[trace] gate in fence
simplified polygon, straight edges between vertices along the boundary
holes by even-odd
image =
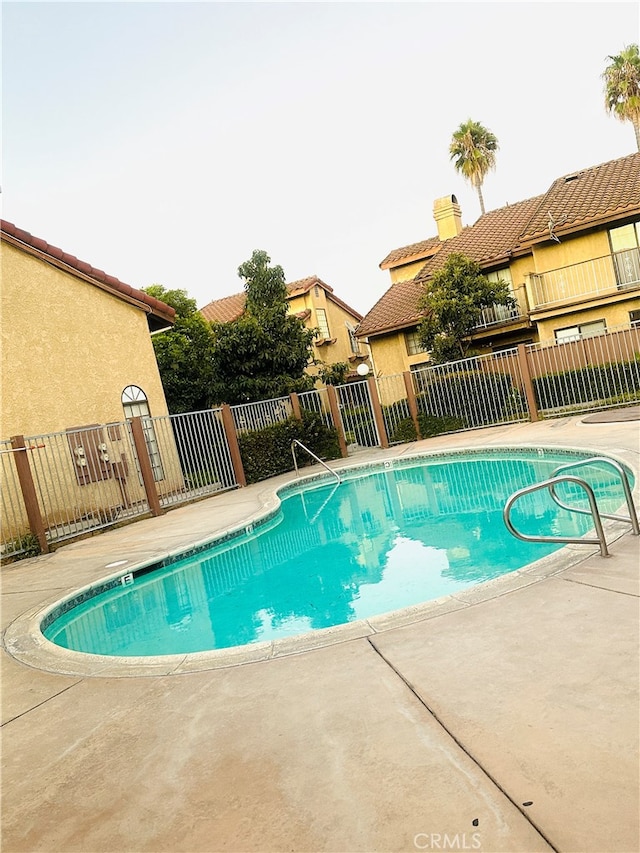
[[[381,439],[376,425],[370,389],[367,381],[360,381],[341,386],[335,388],[339,406],[339,412],[346,441],[348,446],[357,445],[363,447],[376,447],[381,445]]]

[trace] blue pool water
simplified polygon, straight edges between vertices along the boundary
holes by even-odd
[[[422,457],[351,471],[340,485],[331,477],[281,489],[281,507],[274,516],[229,540],[160,569],[137,573],[128,587],[116,580],[114,587],[53,615],[43,626],[44,635],[57,645],[83,652],[121,656],[176,654],[218,649],[276,639],[362,619],[440,597],[521,568],[562,546],[523,542],[512,537],[504,526],[502,510],[506,500],[515,490],[547,478],[558,465],[581,458],[578,454],[530,451]],[[589,529],[591,519],[559,509],[544,490],[521,499],[511,516],[518,529],[531,534],[580,536]],[[576,471],[594,487],[602,511],[615,511],[624,500],[619,481],[610,468],[593,465]],[[558,491],[567,504],[586,506],[582,491]]]

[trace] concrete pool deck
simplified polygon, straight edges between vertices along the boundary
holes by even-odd
[[[135,675],[62,674],[37,668],[17,646],[2,650],[2,852],[115,851],[402,851],[456,849],[521,852],[544,850],[634,853],[640,849],[639,803],[639,542],[619,525],[611,533],[611,557],[603,560],[592,546],[568,546],[572,564],[560,560],[556,569],[517,574],[525,581],[498,583],[460,595],[438,611],[388,622],[365,636],[344,635],[316,649],[291,646],[291,653],[223,668]],[[258,484],[68,545],[56,552],[2,567],[2,632],[8,638],[19,617],[111,572],[106,565],[125,558],[134,564],[174,552],[256,515],[265,501],[266,484]],[[610,454],[629,464],[639,480],[640,427],[627,410],[622,418],[610,412],[605,422],[587,422],[587,416],[491,428],[355,455],[346,464],[422,452],[507,445],[575,448]]]

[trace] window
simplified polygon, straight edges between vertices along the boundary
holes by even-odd
[[[640,221],[609,230],[609,236],[616,274],[618,287],[622,288],[640,283]]]
[[[488,281],[494,284],[501,280],[506,282],[509,287],[509,291],[513,293],[513,286],[511,274],[509,266],[504,268],[490,272],[483,272],[484,276],[488,279]]]
[[[360,348],[358,340],[356,337],[356,328],[346,321],[345,324],[348,331],[350,346],[352,353],[356,355],[360,354]]]
[[[631,327],[634,328],[640,327],[640,310],[629,311],[629,318]]]
[[[606,331],[605,319],[555,330],[555,338],[557,343],[564,343],[602,334]]]
[[[417,329],[405,333],[405,342],[408,355],[413,355],[425,352],[427,351],[419,336]]]
[[[144,435],[155,481],[165,479],[157,440],[146,396],[143,390],[137,386],[131,385],[125,388],[121,398],[125,416],[127,419],[137,416],[141,417]]]
[[[316,309],[316,313],[317,325],[319,331],[319,335],[321,339],[330,339],[330,334],[326,315],[326,311],[323,309]]]

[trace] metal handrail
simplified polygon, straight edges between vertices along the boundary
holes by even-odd
[[[555,477],[521,489],[513,493],[507,501],[503,510],[503,519],[508,530],[517,538],[523,541],[538,542],[556,542],[580,544],[599,544],[601,557],[608,557],[609,553],[603,528],[600,513],[598,509],[594,492],[590,485],[580,478],[569,475]],[[596,539],[550,536],[531,536],[517,531],[510,519],[510,512],[513,505],[519,498],[526,494],[546,488],[553,492],[553,486],[560,482],[572,482],[583,488],[587,494],[597,536]],[[566,508],[572,510],[571,506]]]
[[[617,461],[604,457],[593,457],[588,459],[564,464],[555,469],[551,476],[555,478],[559,472],[594,463],[604,463],[612,467],[619,474],[629,512],[629,517],[600,512],[600,516],[606,518],[631,524],[633,535],[640,535],[640,528],[628,478],[625,470]],[[557,505],[564,509],[587,515],[590,514],[588,510],[564,504],[555,493],[555,489],[550,489],[551,496]]]
[[[330,473],[337,478],[338,483],[342,482],[339,474],[328,466],[322,460],[300,441],[295,438],[291,443],[291,450],[293,458],[295,471],[297,477],[299,473],[295,449],[296,444],[303,449]]]

